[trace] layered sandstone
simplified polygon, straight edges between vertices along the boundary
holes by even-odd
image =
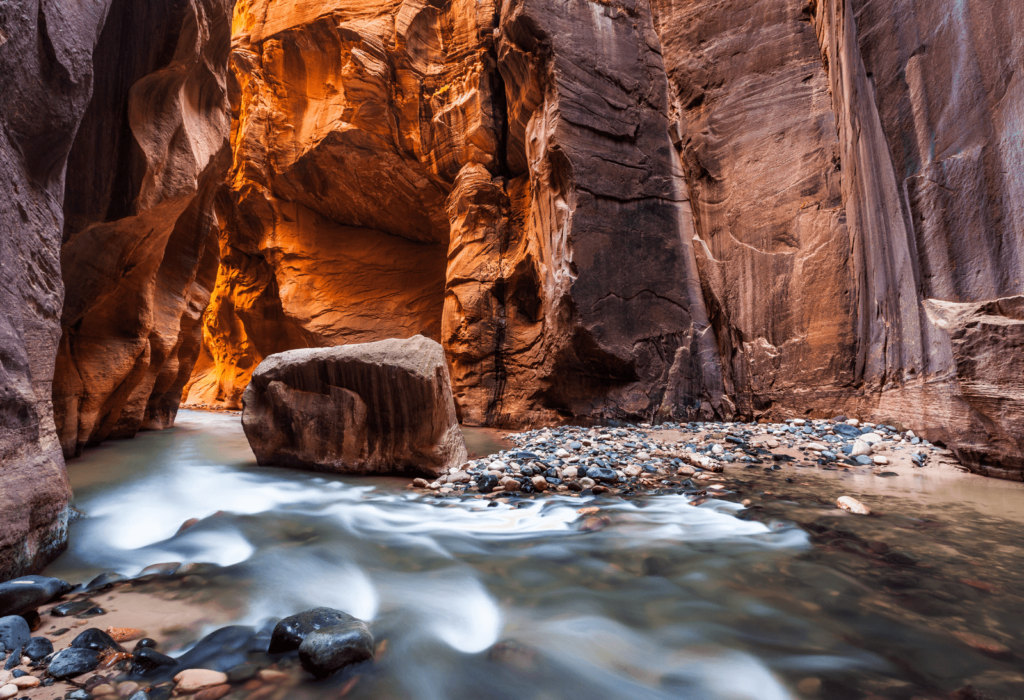
[[[234,161],[225,194],[231,208],[221,240],[223,263],[203,328],[208,355],[186,393],[189,402],[235,406],[254,368],[265,356],[292,347],[316,347],[417,335],[439,339],[448,241],[446,198],[458,173],[468,162],[494,169],[501,129],[493,92],[494,69],[488,53],[497,11],[490,3],[356,2],[296,3],[277,0],[245,0],[236,6],[232,61],[236,87],[232,142]]]
[[[76,130],[90,100],[93,67],[90,59],[106,15],[107,3],[99,2],[64,7],[57,3],[25,1],[0,4],[0,208],[0,482],[0,577],[4,580],[47,563],[65,544],[69,490],[52,411],[51,384],[60,331],[59,323],[63,296],[59,258],[63,214],[61,208],[67,158]]]
[[[419,335],[405,340],[396,339],[326,348],[292,350],[268,357],[257,367],[243,396],[243,429],[260,465],[281,466],[336,473],[367,474],[411,473],[437,477],[463,465],[468,455],[456,415],[443,348],[436,342]]]
[[[84,446],[110,438],[131,437],[141,428],[162,428],[172,424],[182,392],[200,350],[200,317],[208,302],[218,263],[215,194],[229,163],[226,76],[231,7],[229,0],[208,0],[155,4],[114,0],[93,59],[105,69],[96,76],[93,98],[72,147],[64,208],[66,216],[61,253],[61,269],[66,289],[53,391],[55,417],[65,456],[76,456]]]

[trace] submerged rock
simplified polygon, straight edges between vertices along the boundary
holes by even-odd
[[[347,622],[312,632],[306,636],[299,648],[299,657],[303,668],[317,678],[326,677],[348,666],[372,659],[374,654],[374,639],[365,623],[354,618]]]
[[[467,453],[456,415],[442,346],[420,335],[406,340],[391,340],[326,348],[294,350],[272,355],[259,364],[244,395],[243,428],[259,464],[344,473],[427,473],[437,477],[466,462]]]
[[[318,630],[345,624],[353,621],[360,622],[357,618],[339,610],[323,607],[311,609],[285,618],[277,623],[273,630],[268,653],[277,654],[297,650],[307,635]]]

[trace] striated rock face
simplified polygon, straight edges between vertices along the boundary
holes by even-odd
[[[336,2],[316,6],[284,0],[252,0],[238,6],[234,43],[234,160],[221,243],[224,262],[204,325],[205,349],[187,396],[196,403],[236,404],[254,366],[268,354],[292,347],[334,345],[422,333],[444,344],[460,418],[469,423],[515,426],[564,419],[762,417],[849,412],[869,419],[904,422],[955,448],[967,464],[984,473],[1020,474],[1019,389],[1001,373],[1015,361],[1015,297],[1022,295],[1022,217],[1020,45],[1024,16],[1013,2],[941,4],[910,0],[710,0],[603,3],[506,0],[499,5]]]
[[[66,536],[69,489],[53,417],[50,388],[60,332],[59,322],[63,295],[59,258],[63,216],[61,205],[67,159],[77,127],[89,102],[92,83],[92,53],[108,10],[105,2],[84,3],[66,7],[58,3],[17,1],[0,4],[0,255],[0,503],[0,579],[5,580],[47,563],[63,548]]]
[[[107,67],[96,76],[93,98],[72,147],[65,196],[61,269],[67,293],[60,324],[63,330],[53,385],[54,412],[64,455],[77,455],[83,447],[109,438],[132,437],[139,428],[163,428],[172,424],[184,386],[200,351],[200,317],[207,304],[217,270],[217,219],[214,209],[216,191],[229,164],[226,76],[231,6],[230,0],[192,0],[168,3],[142,3],[114,0],[95,54],[95,64]]]
[[[437,477],[466,462],[467,453],[455,412],[443,350],[438,343],[419,335],[407,340],[389,340],[331,348],[294,350],[270,356],[258,366],[244,394],[243,428],[259,464],[341,473],[423,473]]]

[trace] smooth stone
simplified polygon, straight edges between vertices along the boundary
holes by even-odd
[[[211,668],[218,671],[224,671],[245,662],[250,652],[266,652],[269,645],[269,638],[260,635],[254,628],[240,625],[230,625],[214,631],[204,637],[188,652],[177,659],[177,669],[200,668]]]
[[[490,493],[498,487],[499,483],[498,478],[491,474],[486,474],[477,478],[477,488],[480,493]]]
[[[10,671],[9,670],[13,669],[21,663],[22,651],[22,647],[19,647],[13,651],[7,660],[4,666],[4,670]]]
[[[131,676],[142,677],[156,674],[159,670],[164,669],[168,670],[174,667],[179,663],[173,658],[165,655],[149,647],[144,647],[134,655],[130,671]]]
[[[875,455],[872,459],[873,463],[877,465],[885,465],[889,464],[889,460],[885,456],[879,455]]]
[[[374,639],[365,623],[352,617],[348,622],[318,630],[307,635],[299,649],[299,656],[302,667],[317,678],[326,677],[350,665],[373,659],[374,651]]]
[[[869,444],[861,440],[858,440],[853,443],[852,451],[850,452],[851,456],[856,457],[866,455],[870,455],[871,451],[871,448]]]
[[[259,667],[255,664],[249,663],[245,663],[228,670],[226,674],[229,682],[234,683],[239,683],[250,679],[257,675],[260,671]]]
[[[268,653],[275,654],[288,652],[298,649],[308,634],[327,627],[332,627],[359,620],[344,611],[323,607],[308,610],[285,618],[278,622],[273,630]]]
[[[864,455],[860,455],[855,458],[858,464],[865,465],[870,465],[873,463],[871,457]]]
[[[595,481],[617,481],[618,476],[613,469],[601,467],[592,467],[587,470],[587,477]]]
[[[79,601],[72,601],[55,606],[50,612],[50,616],[63,617],[75,615],[85,611],[95,606],[95,602],[88,600],[83,600]]]
[[[97,651],[102,651],[106,649],[113,649],[120,652],[127,651],[106,632],[97,628],[89,628],[78,635],[71,643],[71,648],[89,649]]]
[[[94,670],[99,663],[99,653],[91,649],[77,648],[72,647],[61,651],[52,657],[48,669],[49,676],[59,679],[71,678]]]
[[[48,639],[44,637],[35,637],[30,639],[24,648],[24,654],[34,661],[41,659],[54,652],[54,648],[52,642]]]
[[[40,684],[40,678],[26,674],[19,677],[14,678],[12,682],[13,685],[20,689],[24,689],[38,687]]]
[[[150,696],[147,692],[143,690],[139,690],[130,696],[128,700],[151,700]]]
[[[860,434],[860,430],[854,426],[843,423],[838,423],[833,426],[833,431],[837,434],[849,438],[857,438]]]
[[[570,453],[566,450],[562,448],[560,448],[555,451],[555,456],[563,459],[569,457]]]
[[[876,432],[868,432],[862,434],[859,439],[864,442],[870,445],[875,444],[882,441],[883,437]]]
[[[838,507],[849,512],[861,515],[870,515],[871,511],[869,507],[851,496],[843,496],[836,500]]]
[[[541,492],[546,491],[548,487],[547,481],[545,477],[540,475],[532,477],[531,482],[535,490]]]
[[[137,642],[134,648],[136,652],[144,648],[156,648],[157,642],[151,638],[145,637]]]
[[[71,584],[56,578],[34,575],[27,575],[0,584],[0,616],[7,616],[20,614],[32,610],[65,594],[75,587]]]
[[[11,683],[1,686],[0,687],[0,700],[8,700],[14,697],[19,693],[19,687]]]
[[[87,584],[86,589],[90,591],[108,587],[116,583],[128,580],[127,577],[117,572],[107,572],[97,576]]]
[[[94,696],[88,692],[83,689],[80,689],[73,691],[66,696],[68,700],[91,700]]]
[[[18,615],[13,615],[0,618],[0,643],[5,651],[12,651],[27,644],[31,637],[31,632],[28,624],[24,618]]]
[[[180,672],[173,677],[176,684],[176,692],[183,694],[192,693],[214,686],[226,684],[228,679],[225,673],[208,669],[192,668]]]

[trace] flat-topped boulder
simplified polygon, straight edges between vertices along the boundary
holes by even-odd
[[[365,474],[393,474],[398,473],[439,475],[467,462],[467,452],[456,415],[446,363],[441,344],[421,336],[325,348],[292,350],[269,356],[257,367],[243,396],[243,429],[259,464],[340,473]]]

